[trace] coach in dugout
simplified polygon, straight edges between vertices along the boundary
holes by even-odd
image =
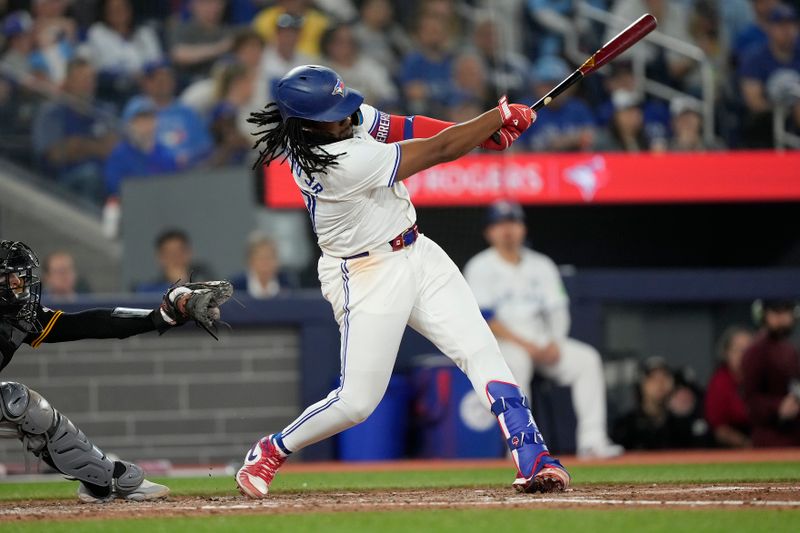
[[[753,315],[761,330],[753,343],[744,354],[742,363],[743,391],[752,424],[752,439],[754,447],[800,446],[800,354],[790,338],[800,311],[800,306],[789,300],[758,300],[753,305]]]
[[[568,337],[570,319],[567,296],[558,271],[551,259],[524,246],[526,235],[523,210],[520,205],[509,202],[497,202],[488,209],[485,236],[491,247],[472,258],[465,267],[464,274],[514,376],[529,398],[534,369],[563,385],[571,386],[573,403],[576,414],[578,455],[587,458],[607,458],[621,455],[622,447],[612,443],[607,435],[606,418],[605,386],[601,357],[593,347]]]

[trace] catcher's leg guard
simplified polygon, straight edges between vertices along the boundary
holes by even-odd
[[[114,463],[106,457],[104,453],[91,443],[83,433],[71,421],[56,410],[40,394],[21,383],[11,382],[0,382],[0,408],[3,418],[18,425],[19,435],[29,451],[46,462],[61,473],[90,485],[96,491],[110,493],[114,474]]]
[[[517,385],[498,381],[492,381],[487,384],[486,390],[491,406],[492,412],[497,418],[519,471],[518,478],[522,482],[515,482],[515,486],[522,491],[563,489],[569,484],[569,476],[557,460],[551,457],[543,437],[539,431],[528,404],[528,400]],[[543,486],[543,479],[537,479],[545,468],[558,468],[561,472],[556,473],[561,480],[560,487]]]

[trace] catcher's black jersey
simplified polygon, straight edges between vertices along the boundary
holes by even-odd
[[[125,312],[109,309],[93,309],[76,313],[67,313],[41,306],[37,310],[38,328],[28,327],[15,321],[0,320],[0,371],[8,364],[21,344],[28,344],[35,349],[43,343],[61,342],[84,339],[123,338],[157,329],[161,332],[168,327],[158,312],[140,310],[136,313]]]

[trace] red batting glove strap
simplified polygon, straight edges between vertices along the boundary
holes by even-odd
[[[512,116],[512,112],[506,95],[503,95],[498,102],[498,107],[497,107],[501,114],[502,124],[504,126],[508,126],[507,121],[511,120]]]

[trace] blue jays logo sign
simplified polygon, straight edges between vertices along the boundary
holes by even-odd
[[[344,91],[345,87],[341,79],[337,79],[337,81],[335,85],[331,94],[334,95],[338,95],[344,97]]]

